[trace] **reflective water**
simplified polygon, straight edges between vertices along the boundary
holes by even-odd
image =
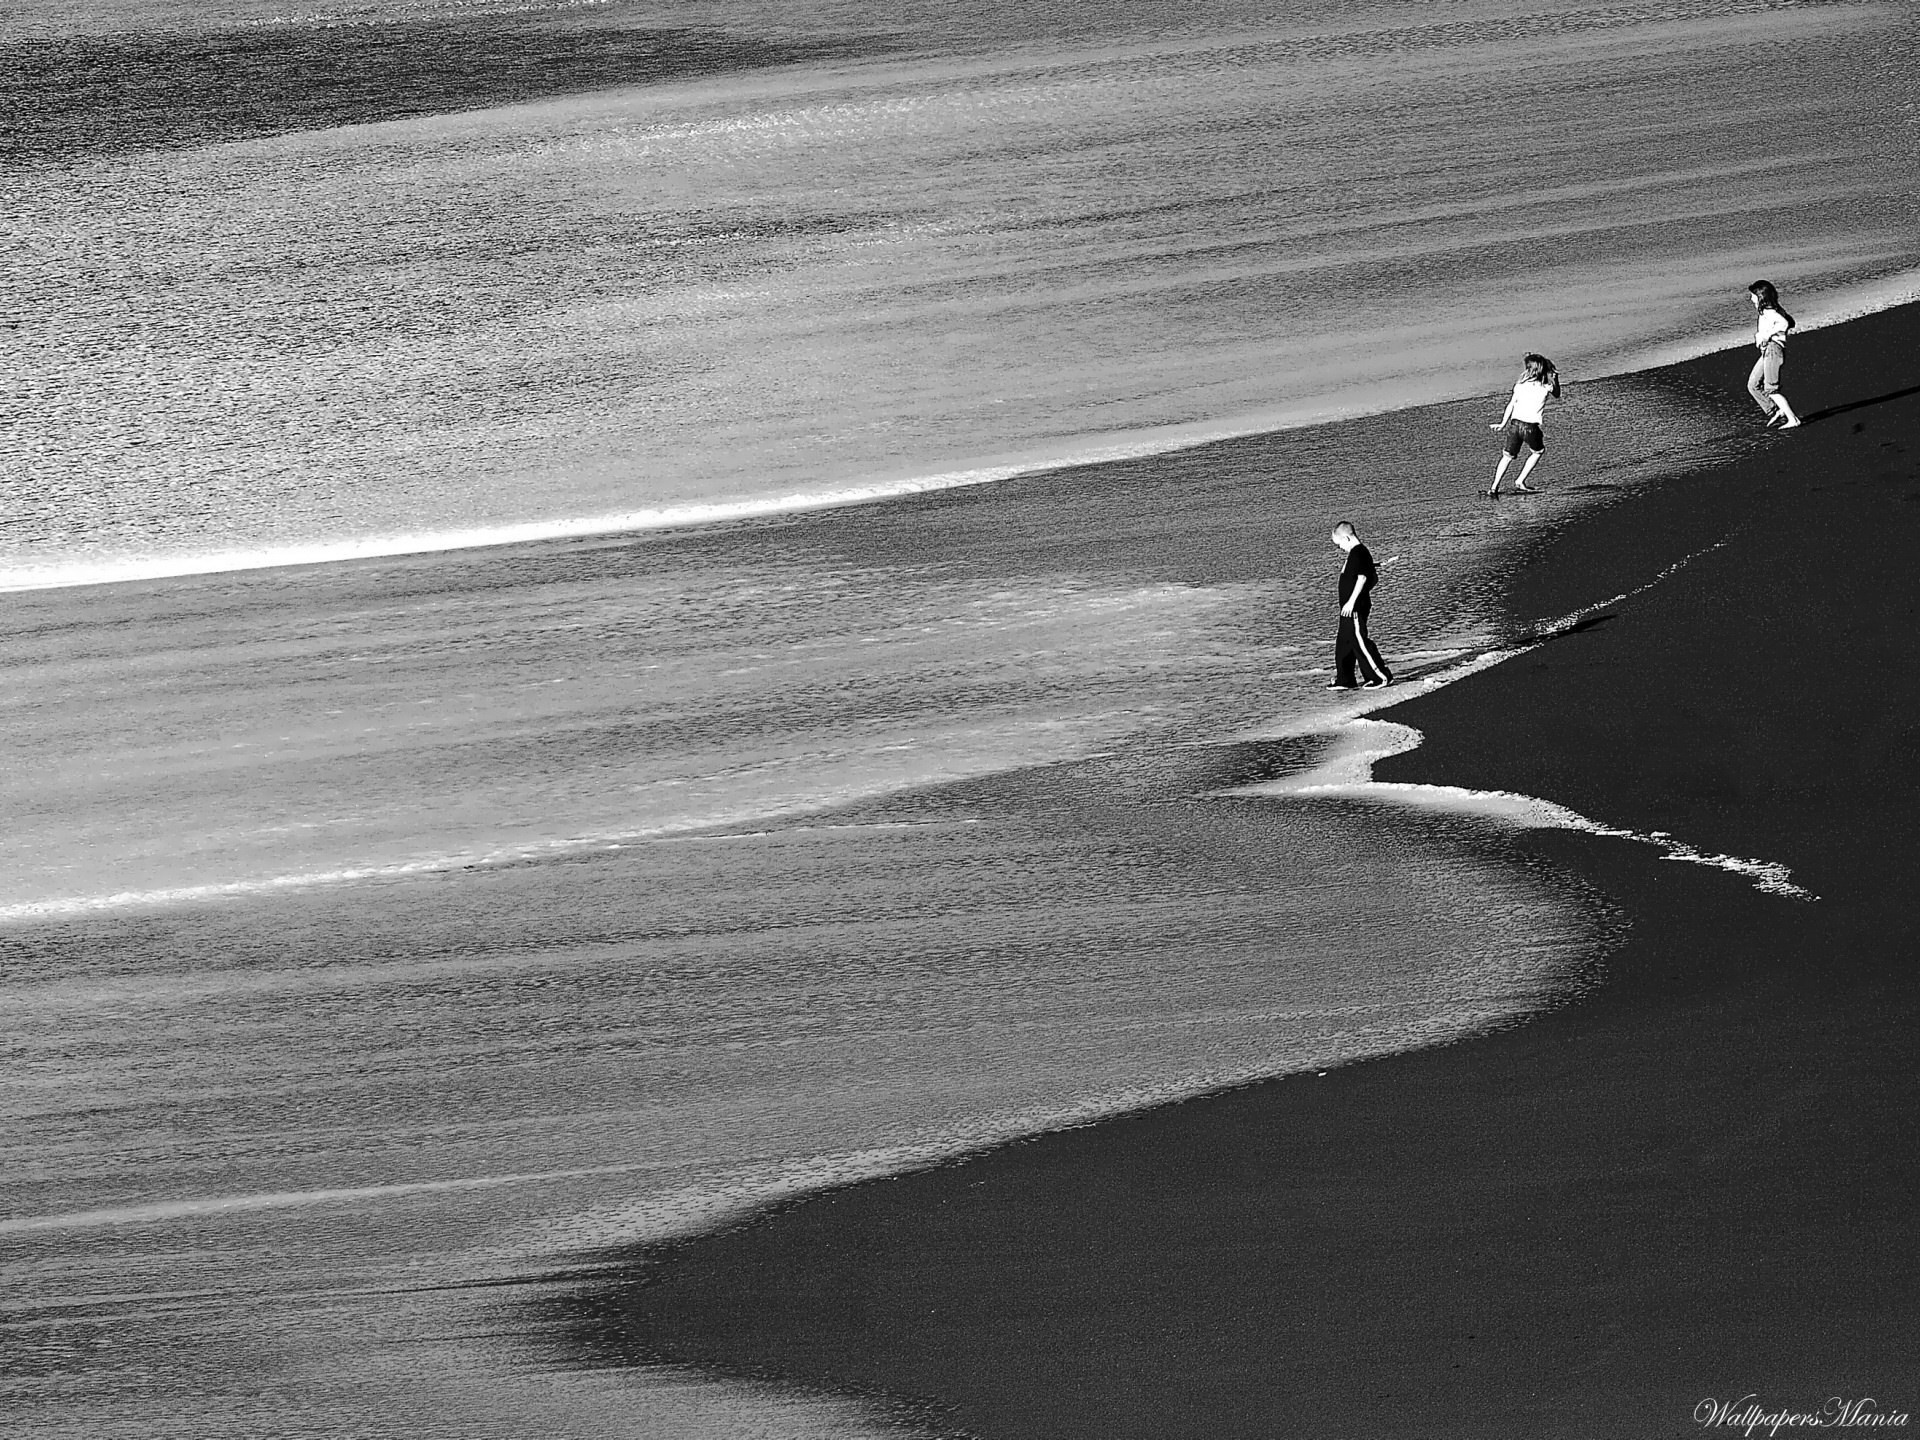
[[[1764,271],[1808,317],[1908,286],[1915,193],[1907,112],[1914,21],[1903,7],[1693,4],[1562,9],[1480,0],[1470,5],[1321,4],[1278,19],[1264,7],[810,7],[731,11],[723,32],[701,6],[358,8],[328,24],[249,5],[195,10],[191,31],[160,31],[143,8],[26,6],[10,25],[36,47],[9,95],[23,149],[3,180],[15,374],[0,577],[23,583],[698,517],[720,504],[942,483],[1037,463],[1503,388],[1520,351],[1545,349],[1574,377],[1622,367],[1663,347],[1723,344],[1747,323],[1742,287]]]
[[[1476,824],[1220,795],[1311,758],[1314,743],[1233,740],[1324,708],[1326,572],[1295,576],[1320,517],[1252,527],[1269,465],[1292,469],[1309,431],[1293,443],[1019,482],[1013,487],[679,537],[545,546],[22,594],[8,630],[6,908],[0,915],[0,991],[10,1060],[0,1087],[2,1350],[16,1431],[52,1435],[529,1435],[841,1433],[859,1417],[670,1377],[541,1378],[550,1356],[513,1300],[584,1246],[711,1223],[746,1205],[1154,1100],[1456,1035],[1539,1005],[1573,979],[1595,936],[1579,898],[1503,865]],[[1474,643],[1481,561],[1501,517],[1458,527],[1455,502],[1373,490],[1405,550],[1389,569],[1396,653],[1405,665]]]
[[[14,597],[0,710],[8,902],[0,914],[0,997],[10,1060],[1,1085],[0,1336],[16,1430],[51,1435],[847,1434],[861,1413],[659,1374],[558,1378],[522,1298],[584,1247],[711,1223],[754,1203],[1154,1100],[1449,1037],[1523,1013],[1574,984],[1605,920],[1549,877],[1510,870],[1483,823],[1224,794],[1308,763],[1341,708],[1327,701],[1328,511],[1345,504],[1382,548],[1381,637],[1408,675],[1488,642],[1501,546],[1690,456],[1711,416],[1629,383],[1593,386],[1559,450],[1567,493],[1528,508],[1464,503],[1457,468],[1483,469],[1481,403],[1381,418],[1372,438],[1408,459],[1406,474],[1336,481],[1352,437],[1313,430],[902,502],[704,531],[32,592]],[[1289,480],[1311,511],[1266,508]]]
[[[106,4],[15,8],[4,104],[34,116],[1,172],[12,337],[0,561],[16,586],[119,577],[121,584],[15,593],[0,633],[0,1035],[0,1364],[8,1433],[83,1436],[827,1435],[872,1429],[872,1412],[676,1376],[556,1374],[516,1300],[585,1246],[701,1224],[778,1195],[1152,1100],[1498,1025],[1576,984],[1606,921],[1553,877],[1512,869],[1484,821],[1220,794],[1307,762],[1325,726],[1332,517],[1355,518],[1385,564],[1377,633],[1406,674],[1489,643],[1507,558],[1580,499],[1607,501],[1730,443],[1741,364],[1724,403],[1589,375],[1744,325],[1740,287],[1763,269],[1807,320],[1893,292],[1909,259],[1912,168],[1883,106],[1912,51],[1905,12],[1864,6],[1626,7],[1537,16],[1516,5],[1332,5],[1277,19],[1237,6],[733,8],[721,35],[702,6],[370,6],[333,16]],[[1537,504],[1479,506],[1502,389],[1525,348],[1554,352],[1568,372]],[[216,574],[217,566],[564,532],[1021,471],[1021,477],[867,507],[688,530]],[[1483,399],[1155,455],[1202,437],[1450,393]],[[1141,457],[1095,469],[1033,471],[1090,452]]]

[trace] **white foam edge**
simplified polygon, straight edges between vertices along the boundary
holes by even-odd
[[[1332,745],[1314,767],[1300,774],[1217,792],[1223,795],[1345,799],[1440,810],[1485,818],[1519,829],[1565,829],[1652,845],[1666,852],[1663,858],[1726,870],[1746,877],[1758,891],[1811,902],[1819,897],[1791,881],[1791,869],[1783,863],[1701,850],[1662,831],[1641,832],[1597,821],[1552,801],[1516,792],[1373,779],[1372,768],[1378,761],[1417,749],[1425,737],[1411,725],[1365,718],[1368,712],[1401,703],[1411,690],[1418,694],[1441,688],[1532,650],[1568,632],[1589,617],[1655,586],[1694,560],[1727,544],[1723,539],[1672,562],[1646,583],[1537,626],[1527,642],[1508,648],[1483,651],[1455,665],[1400,686],[1358,692],[1331,720],[1325,715],[1245,739],[1278,739],[1317,735],[1331,737]]]
[[[297,872],[207,884],[52,897],[0,905],[0,926],[70,919],[96,914],[326,889],[356,884],[407,880],[467,870],[498,869],[520,864],[666,841],[703,838],[738,838],[770,832],[738,832],[733,827],[837,810],[856,797],[843,792],[799,798],[788,804],[723,811],[650,827],[591,833],[481,850],[459,851],[386,863]],[[705,833],[724,830],[725,837]]]
[[[442,531],[421,531],[240,550],[136,558],[104,556],[0,573],[0,593],[118,584],[267,569],[387,559],[557,541],[697,528],[882,502],[1096,465],[1157,457],[1256,435],[1278,433],[1460,398],[1435,391],[1383,406],[1332,403],[1280,417],[1270,413],[1147,427],[1120,432],[1105,443],[1064,442],[1057,449],[950,471],[872,481],[841,487],[675,505],[581,517],[544,519]]]
[[[197,885],[50,897],[0,905],[0,926],[71,919],[100,914],[411,879],[466,870],[488,869],[669,840],[707,838],[748,838],[737,828],[759,822],[780,822],[836,810],[853,798],[843,791],[800,798],[787,805],[718,812],[663,825],[583,834],[482,850],[457,851],[387,863],[298,872]],[[1535,633],[1543,639],[1562,633],[1588,616],[1659,582],[1698,556],[1720,547],[1724,540],[1672,563],[1645,585],[1538,626]],[[1532,647],[1537,641],[1517,648],[1482,652],[1411,684],[1428,689],[1455,682]],[[1341,711],[1353,717],[1406,698],[1406,687],[1364,692]],[[1283,730],[1265,731],[1255,739],[1333,733],[1324,711]]]
[[[650,1198],[617,1217],[600,1216],[596,1229],[614,1229],[630,1239],[636,1227],[653,1241],[704,1231],[775,1204],[836,1185],[905,1173],[1025,1136],[1062,1129],[1279,1075],[1319,1071],[1370,1057],[1463,1038],[1503,1019],[1497,1014],[1469,1023],[1445,1016],[1398,1024],[1393,1037],[1349,1051],[1191,1075],[1164,1084],[1112,1092],[1061,1107],[1002,1116],[972,1132],[901,1145],[795,1158],[754,1175],[735,1194],[700,1184]],[[1538,626],[1528,644],[1482,652],[1407,686],[1364,692],[1330,721],[1325,715],[1251,738],[1331,735],[1335,744],[1314,768],[1301,775],[1215,793],[1378,801],[1478,815],[1521,828],[1561,828],[1656,845],[1665,857],[1740,873],[1762,891],[1808,902],[1818,897],[1791,882],[1789,867],[1775,862],[1704,852],[1663,832],[1640,832],[1595,821],[1555,802],[1512,792],[1373,780],[1371,767],[1381,759],[1415,750],[1425,737],[1411,725],[1367,719],[1365,712],[1401,702],[1409,689],[1434,690],[1528,652],[1599,611],[1649,589],[1725,540],[1674,561],[1647,583]],[[646,1161],[627,1164],[353,1187],[201,1197],[0,1219],[0,1235],[91,1229],[320,1205],[615,1176],[655,1168]],[[0,908],[0,920],[42,916],[433,872],[455,863],[445,858],[400,866],[280,877],[272,880]],[[564,846],[614,848],[629,841],[670,838],[682,830],[710,829],[726,821],[709,819],[698,824],[565,842]],[[553,844],[459,860],[462,865],[493,863],[557,848]]]
[[[1112,462],[1157,457],[1217,443],[1458,401],[1477,394],[1441,387],[1404,394],[1390,404],[1330,403],[1283,418],[1265,414],[1142,428],[1103,445],[1073,445],[1061,451],[962,469],[819,490],[658,507],[608,514],[200,554],[78,561],[0,573],[0,593],[137,582],[287,567],[330,564],[708,526],[880,502]],[[1859,318],[1920,299],[1920,268],[1823,293],[1809,306],[1802,332]],[[1593,380],[1615,378],[1733,348],[1722,335],[1631,353],[1582,377]]]
[[[1516,792],[1408,782],[1389,782],[1372,779],[1372,766],[1380,760],[1418,748],[1424,737],[1416,728],[1392,722],[1353,717],[1339,727],[1331,753],[1306,774],[1234,789],[1227,794],[1327,798],[1377,802],[1479,816],[1520,829],[1566,829],[1653,845],[1667,852],[1663,858],[1704,865],[1744,875],[1761,891],[1810,902],[1818,897],[1791,881],[1789,867],[1778,862],[1701,851],[1666,832],[1642,832],[1594,820],[1555,802]]]

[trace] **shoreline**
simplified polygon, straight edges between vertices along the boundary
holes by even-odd
[[[1631,588],[1676,553],[1705,554],[1577,628],[1457,684],[1372,712],[1417,726],[1424,744],[1375,766],[1376,778],[1516,792],[1732,854],[1778,856],[1823,899],[1803,906],[1601,836],[1534,830],[1511,838],[1516,862],[1574,876],[1618,905],[1632,929],[1597,985],[1529,1022],[1443,1047],[1282,1079],[1016,1143],[942,1168],[826,1192],[729,1231],[626,1257],[626,1280],[574,1303],[578,1363],[671,1363],[919,1404],[943,1426],[983,1436],[1318,1434],[1684,1434],[1697,1401],[1746,1394],[1795,1409],[1849,1391],[1912,1410],[1920,1396],[1893,1394],[1920,1333],[1909,1297],[1920,1270],[1903,1226],[1920,1183],[1912,1113],[1920,989],[1897,959],[1912,927],[1893,894],[1914,839],[1899,618],[1913,604],[1905,577],[1854,559],[1865,536],[1883,556],[1918,527],[1904,496],[1920,434],[1920,309],[1908,305],[1795,339],[1787,386],[1810,425],[1725,463],[1590,508],[1521,547],[1504,590],[1513,627]],[[1738,365],[1720,352],[1661,371],[1670,384],[1739,389]],[[1885,654],[1872,665],[1839,663],[1830,638],[1864,622]]]
[[[1300,419],[1269,425],[1258,415],[1185,422],[1101,437],[1097,434],[1043,444],[1022,458],[986,455],[961,466],[928,473],[851,481],[842,487],[669,504],[615,513],[501,523],[493,527],[305,541],[270,550],[241,550],[127,559],[58,561],[11,575],[0,573],[0,594],[79,589],[383,561],[401,563],[450,553],[497,551],[505,559],[531,549],[577,542],[601,543],[689,537],[745,524],[781,523],[816,513],[912,500],[962,489],[1188,456],[1198,459],[1215,447],[1255,444],[1387,416],[1401,416],[1483,399],[1499,401],[1501,391],[1459,392],[1449,389],[1386,405],[1365,402],[1316,410]],[[1904,270],[1822,294],[1797,333],[1803,336],[1920,303],[1915,271]],[[1568,381],[1577,386],[1639,381],[1740,349],[1704,338],[1670,343],[1632,354],[1624,364]]]

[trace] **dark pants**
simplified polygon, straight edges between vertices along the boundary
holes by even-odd
[[[1367,632],[1368,607],[1360,607],[1352,617],[1342,615],[1339,621],[1335,655],[1337,683],[1346,686],[1356,685],[1356,661],[1359,668],[1359,679],[1391,683],[1392,675],[1380,653]]]

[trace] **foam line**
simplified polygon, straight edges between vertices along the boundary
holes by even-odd
[[[1661,831],[1641,832],[1596,821],[1557,803],[1516,792],[1372,779],[1372,766],[1379,760],[1416,749],[1424,738],[1416,728],[1396,723],[1353,717],[1339,729],[1334,750],[1319,766],[1303,775],[1239,789],[1228,793],[1321,797],[1382,802],[1486,817],[1520,829],[1565,829],[1652,845],[1666,851],[1664,858],[1718,868],[1745,876],[1760,891],[1805,901],[1819,898],[1791,881],[1789,866],[1776,862],[1702,851]]]
[[[89,1229],[128,1224],[161,1222],[343,1202],[442,1193],[623,1174],[650,1168],[644,1163],[367,1186],[187,1198],[81,1211],[0,1218],[0,1235],[58,1230]]]
[[[483,851],[456,852],[390,863],[282,874],[235,881],[62,897],[0,905],[0,925],[72,918],[90,914],[260,896],[489,868],[683,838],[728,826],[834,809],[847,802],[844,794],[797,802],[771,810],[763,808],[712,815],[641,829],[581,835]]]
[[[0,592],[152,580],[290,566],[326,564],[711,525],[855,505],[994,483],[1024,476],[1126,460],[1148,458],[1251,435],[1327,423],[1364,413],[1366,406],[1331,406],[1278,424],[1268,415],[1142,429],[1125,439],[972,468],[819,490],[659,507],[587,517],[557,518],[448,531],[420,532],[211,553],[79,561],[0,574]]]
[[[659,507],[596,516],[548,519],[447,531],[418,532],[203,554],[76,561],[0,574],[0,593],[174,578],[301,565],[326,564],[711,525],[869,503],[1112,462],[1155,457],[1226,441],[1453,402],[1470,394],[1448,386],[1415,387],[1392,404],[1331,400],[1298,415],[1244,414],[1207,421],[1148,427],[1106,444],[1072,445],[1057,452],[964,469],[819,490]],[[1920,300],[1920,271],[1908,271],[1801,301],[1803,333]],[[1585,373],[1587,381],[1618,377],[1729,349],[1725,336],[1709,336],[1638,352]]]
[[[192,886],[166,887],[0,904],[0,925],[41,922],[118,911],[245,898],[494,867],[697,835],[758,820],[770,821],[837,808],[847,800],[845,794],[813,798],[776,809],[713,815],[657,827],[574,836],[482,852],[457,852],[399,862],[303,872]],[[1482,652],[1411,684],[1427,690],[1456,682],[1570,630],[1586,618],[1660,582],[1701,555],[1722,547],[1724,540],[1676,560],[1643,585],[1539,625],[1519,646]],[[1363,693],[1342,711],[1348,718],[1397,703],[1408,695],[1405,686]],[[1329,733],[1324,714],[1264,738]],[[1370,768],[1346,777],[1350,783],[1370,783]],[[1406,748],[1417,746],[1420,734],[1405,727],[1392,727],[1414,737]]]
[[[1292,1070],[1310,1071],[1453,1036],[1458,1029],[1437,1018],[1408,1033],[1366,1036],[1357,1053],[1309,1057],[1278,1069],[1268,1063],[1224,1068],[1168,1083],[1100,1095],[1070,1106],[1022,1111],[967,1133],[945,1135],[936,1140],[797,1160],[720,1194],[702,1187],[648,1199],[639,1217],[656,1237],[696,1232],[779,1199],[854,1180],[903,1171],[1020,1136],[1073,1126]],[[1662,832],[1641,833],[1603,824],[1550,801],[1512,792],[1373,780],[1376,761],[1418,748],[1424,737],[1414,726],[1366,718],[1362,711],[1397,703],[1408,693],[1399,688],[1366,693],[1329,728],[1325,718],[1289,733],[1332,733],[1336,744],[1308,774],[1226,792],[1381,801],[1486,816],[1520,828],[1562,828],[1656,845],[1672,858],[1744,874],[1762,891],[1804,900],[1818,898],[1792,882],[1786,865],[1701,851]],[[647,1161],[604,1166],[362,1186],[196,1197],[0,1219],[0,1235],[175,1222],[329,1204],[354,1203],[633,1173],[651,1168]],[[750,818],[737,815],[625,834],[582,837],[485,855],[450,856],[395,865],[278,876],[266,880],[120,894],[0,907],[2,921],[410,876],[446,869],[504,863],[559,851],[678,839]],[[1658,583],[1723,541],[1675,561],[1642,586],[1539,625],[1522,645],[1479,653],[1413,684],[1428,690],[1465,678],[1566,632],[1586,617]]]
[[[1567,634],[1601,612],[1651,589],[1698,559],[1723,548],[1730,540],[1723,538],[1668,564],[1649,580],[1606,599],[1591,602],[1561,616],[1540,621],[1513,645],[1471,653],[1457,664],[1393,687],[1362,691],[1343,703],[1338,714],[1349,719],[1400,703],[1409,697],[1409,690],[1428,691],[1450,685]],[[1335,733],[1324,711],[1287,726],[1263,731],[1247,738],[1276,739]],[[1397,726],[1415,737],[1404,749],[1418,748],[1420,732]],[[1323,668],[1299,673],[1326,673]],[[1403,751],[1382,752],[1376,758]]]
[[[1408,697],[1406,686],[1362,692],[1342,709],[1341,718],[1330,728],[1323,717],[1263,738],[1331,734],[1335,744],[1318,765],[1304,774],[1223,792],[1230,794],[1313,796],[1377,801],[1479,815],[1520,828],[1561,828],[1653,845],[1668,852],[1663,858],[1708,866],[1743,875],[1764,892],[1807,902],[1819,897],[1791,881],[1789,866],[1776,862],[1702,851],[1662,831],[1640,832],[1595,821],[1555,802],[1514,792],[1476,790],[1464,787],[1374,780],[1372,770],[1375,762],[1417,749],[1425,737],[1413,726],[1364,718],[1367,712],[1399,703]],[[1443,671],[1412,681],[1422,692],[1442,688],[1569,633],[1587,619],[1661,583],[1697,559],[1723,548],[1729,541],[1724,538],[1668,564],[1651,579],[1624,592],[1539,624],[1518,645],[1485,651]]]

